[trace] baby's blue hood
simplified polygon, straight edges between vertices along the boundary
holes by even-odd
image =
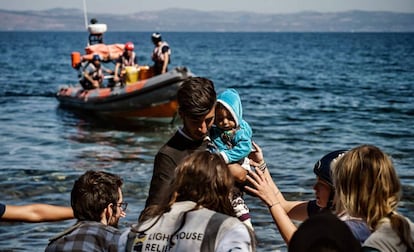
[[[236,122],[236,127],[240,126],[239,125],[242,120],[242,106],[240,97],[237,91],[236,90],[231,88],[232,89],[227,89],[218,95],[217,100],[217,102],[221,103],[224,106],[229,110]]]

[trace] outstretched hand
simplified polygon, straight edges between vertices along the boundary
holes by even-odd
[[[246,178],[250,183],[250,185],[246,185],[245,188],[247,191],[258,197],[265,203],[269,206],[272,206],[274,203],[279,202],[277,195],[279,191],[275,192],[275,186],[273,181],[270,175],[268,176],[267,177],[265,173],[258,169],[256,169],[256,172],[250,172]]]

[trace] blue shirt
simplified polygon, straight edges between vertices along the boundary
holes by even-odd
[[[354,218],[351,218],[343,220],[348,226],[354,235],[360,242],[361,244],[368,238],[371,233],[369,229],[367,224],[363,220]],[[308,202],[307,208],[308,216],[312,216],[316,214],[321,212],[323,209],[319,207],[316,203],[316,200],[312,200]]]

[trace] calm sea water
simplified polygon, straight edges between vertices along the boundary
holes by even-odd
[[[241,94],[245,118],[253,128],[255,141],[261,145],[275,181],[288,199],[311,199],[313,194],[312,186],[315,178],[312,170],[314,162],[328,152],[341,148],[349,148],[365,143],[377,145],[392,156],[403,185],[403,197],[399,210],[414,221],[414,97],[414,33],[163,33],[172,48],[172,66],[188,66],[197,76],[204,76],[213,80],[219,92],[229,87],[236,88]],[[124,196],[129,203],[127,215],[121,222],[122,230],[135,221],[144,204],[151,176],[154,155],[163,143],[167,141],[177,126],[149,123],[130,125],[120,122],[91,118],[60,109],[54,95],[59,85],[75,83],[76,74],[70,65],[70,52],[83,50],[88,38],[86,33],[22,32],[0,32],[0,39],[0,146],[0,202],[17,205],[34,202],[68,205],[73,181],[88,169],[99,169],[119,174],[125,179]],[[29,251],[42,251],[47,243],[47,239],[75,222],[71,221],[33,224],[0,222],[0,250]],[[247,196],[257,234],[259,251],[286,250],[285,245],[265,206],[257,199]],[[134,41],[140,64],[150,64],[151,42],[149,33],[122,33],[108,32],[104,38],[107,43]]]

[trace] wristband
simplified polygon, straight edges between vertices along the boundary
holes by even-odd
[[[266,162],[264,162],[257,167],[257,168],[263,172],[264,172],[264,171],[267,167],[267,166]]]
[[[278,201],[268,206],[269,210],[270,209],[274,206],[280,204],[280,201]]]

